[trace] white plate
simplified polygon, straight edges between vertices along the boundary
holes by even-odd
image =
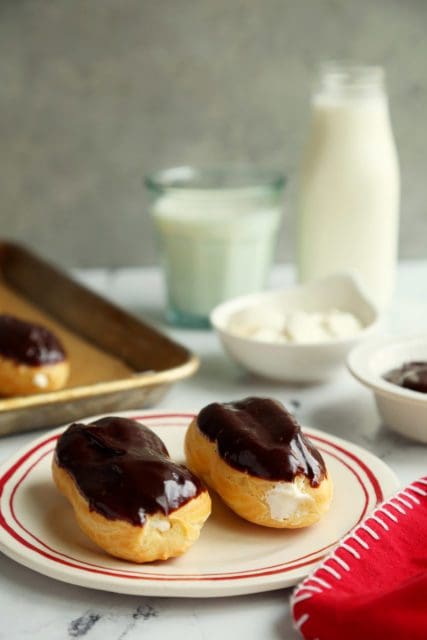
[[[18,562],[43,574],[68,583],[109,591],[140,595],[200,597],[228,596],[276,589],[296,584],[373,508],[397,489],[398,483],[394,473],[380,460],[368,452],[352,444],[313,429],[306,430],[324,456],[335,484],[335,494],[330,511],[318,524],[307,529],[290,531],[268,529],[246,522],[235,515],[218,500],[214,500],[213,511],[197,542],[183,557],[169,561],[138,565],[112,558],[99,549],[79,530],[68,502],[58,493],[51,480],[50,465],[55,443],[62,429],[57,429],[35,440],[0,469],[0,550]],[[183,462],[183,436],[193,414],[132,411],[116,414],[138,419],[154,430],[163,439],[173,459]]]

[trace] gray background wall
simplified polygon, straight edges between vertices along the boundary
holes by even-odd
[[[0,3],[1,207],[1,235],[22,240],[63,265],[103,265],[150,264],[156,260],[141,175],[156,168],[183,163],[208,164],[243,162],[281,166],[289,177],[288,203],[278,258],[291,260],[294,178],[307,126],[309,91],[316,63],[323,58],[341,58],[383,64],[387,69],[393,121],[401,162],[403,186],[401,244],[401,257],[427,257],[426,175],[427,39],[427,2],[421,0],[173,0],[4,0]]]

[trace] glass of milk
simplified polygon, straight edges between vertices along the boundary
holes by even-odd
[[[209,312],[219,303],[229,298],[264,288],[273,260],[283,208],[284,177],[278,172],[248,168],[208,169],[197,169],[190,167],[177,167],[148,176],[145,181],[151,197],[151,213],[157,233],[167,289],[167,315],[170,322],[179,326],[209,327]]]

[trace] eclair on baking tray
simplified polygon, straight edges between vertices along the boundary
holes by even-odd
[[[57,390],[64,386],[69,376],[69,361],[63,345],[56,335],[45,326],[26,321],[10,314],[0,314],[0,396],[18,396]]]

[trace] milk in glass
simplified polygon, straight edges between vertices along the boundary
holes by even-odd
[[[199,172],[192,170],[168,170],[154,183],[156,192],[152,202],[151,213],[156,228],[165,275],[168,299],[168,317],[173,323],[190,326],[204,326],[208,324],[210,311],[219,303],[229,298],[264,288],[273,260],[282,214],[283,177],[279,175],[259,174],[255,170],[239,171]]]

